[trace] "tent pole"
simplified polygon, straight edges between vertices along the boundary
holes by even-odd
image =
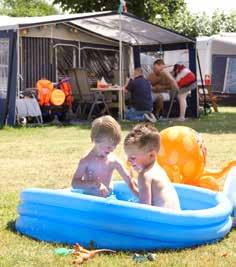
[[[22,78],[21,74],[20,73],[20,32],[18,28],[17,30],[17,82],[16,93],[16,97],[19,98],[20,86],[20,78]]]
[[[53,49],[55,49],[55,67],[56,71],[55,76],[57,82],[58,80],[58,51],[57,46]]]
[[[79,60],[78,64],[80,69],[81,67],[81,44],[79,40],[78,45],[78,52],[79,50],[78,55],[78,62]]]
[[[203,91],[204,105],[203,104],[204,109],[204,113],[206,116],[207,112],[207,105],[206,96],[203,80],[201,68],[199,55],[197,50],[197,61],[199,69],[200,76],[201,80],[201,86]]]
[[[120,12],[119,17],[119,84],[121,89],[122,87],[122,55],[122,38],[121,34],[122,28],[122,20],[121,22],[122,16]],[[122,121],[123,119],[123,91],[121,90],[119,90],[119,117]]]

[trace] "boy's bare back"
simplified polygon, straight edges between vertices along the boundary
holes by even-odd
[[[174,210],[180,210],[180,206],[178,196],[175,189],[164,170],[158,165],[156,160],[160,147],[160,137],[159,133],[156,128],[152,125],[148,124],[137,124],[126,137],[124,143],[124,148],[128,158],[128,161],[133,168],[139,173],[138,177],[139,199],[140,203],[145,204],[157,206]]]
[[[165,171],[155,162],[151,168],[140,173],[138,179],[139,190],[140,202],[142,203],[170,209],[175,210],[180,210],[180,205],[178,197],[176,192]]]

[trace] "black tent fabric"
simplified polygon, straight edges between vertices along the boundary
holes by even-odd
[[[8,72],[7,93],[6,95],[0,95],[0,127],[1,127],[7,123],[9,125],[14,125],[15,121],[15,111],[16,93],[17,71],[17,50],[16,46],[17,42],[17,34],[15,31],[11,30],[12,31],[4,32],[0,32],[0,38],[8,38],[9,40],[9,55]]]
[[[2,127],[5,123],[5,118],[7,111],[7,93],[6,95],[5,91],[1,91],[0,94],[0,127]],[[0,32],[0,40],[3,40],[3,38],[6,44],[8,40],[8,44],[9,44],[9,34],[6,32]],[[10,46],[8,45],[8,51]],[[5,53],[5,51],[1,52],[4,53]],[[8,66],[9,68],[9,64],[8,62]],[[3,81],[0,82],[3,83]],[[2,65],[2,62],[1,63]]]
[[[9,72],[8,77],[7,98],[7,111],[5,117],[5,122],[9,125],[14,125],[15,121],[15,109],[16,101],[17,73],[17,33],[13,31],[9,32],[10,41],[9,52],[10,50],[9,57]]]

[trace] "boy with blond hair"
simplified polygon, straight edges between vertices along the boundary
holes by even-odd
[[[122,165],[115,155],[111,154],[119,143],[121,138],[121,130],[120,126],[114,118],[110,116],[102,116],[102,117],[95,119],[92,124],[91,133],[91,139],[94,145],[91,151],[80,160],[78,167],[73,177],[72,184],[73,189],[80,189],[84,193],[103,197],[107,197],[111,194],[112,190],[110,185],[112,176],[114,170],[117,170],[120,175],[127,183],[134,193],[138,194],[138,190],[134,180],[129,176],[127,172]]]
[[[158,164],[156,159],[160,148],[160,137],[159,133],[155,127],[151,125],[147,124],[139,124],[132,129],[132,130],[126,137],[124,143],[124,148],[128,158],[128,161],[133,168],[138,172],[138,179],[139,199],[140,203],[152,205],[169,209],[177,211],[180,210],[180,206],[178,196],[176,192],[174,187],[168,177],[166,173]]]

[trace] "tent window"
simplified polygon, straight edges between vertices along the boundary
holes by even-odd
[[[56,47],[56,51],[57,77],[59,79],[63,78],[68,75],[68,73],[67,75],[69,69],[75,68],[79,66],[78,57],[79,59],[78,52],[79,54],[78,49],[75,45],[65,44],[60,44]]]
[[[97,79],[101,79],[103,76],[107,82],[111,82],[112,83],[114,79],[114,75],[113,71],[117,69],[118,69],[118,52],[116,51],[102,50],[89,49],[86,49],[82,50],[82,67],[86,69],[91,73],[94,74],[89,77],[89,81],[92,87],[93,86],[95,85]]]
[[[213,55],[212,58],[212,87],[214,92],[221,92],[223,91],[225,76],[226,71],[227,57],[223,55]]]
[[[143,72],[144,77],[146,77],[147,79],[148,75],[152,72],[153,66],[153,62],[157,59],[155,58],[160,58],[160,54],[159,56],[158,52],[154,52],[152,53],[140,53],[140,60],[142,61],[140,61]]]
[[[161,51],[142,53],[140,54],[141,60],[141,64],[143,71],[145,77],[147,77],[152,70],[153,66],[153,62],[158,58],[162,58],[167,66],[169,66],[169,71],[171,71],[175,63],[186,65],[184,66],[189,67],[189,53],[187,49],[181,49],[181,50]]]
[[[0,82],[1,80],[0,87],[0,98],[6,98],[7,94],[8,76],[9,55],[9,39],[7,38],[4,38],[0,39]]]
[[[227,93],[231,93],[235,94],[236,92],[236,61],[236,57],[229,57],[228,59],[227,57],[226,70],[224,86],[224,92]]]

